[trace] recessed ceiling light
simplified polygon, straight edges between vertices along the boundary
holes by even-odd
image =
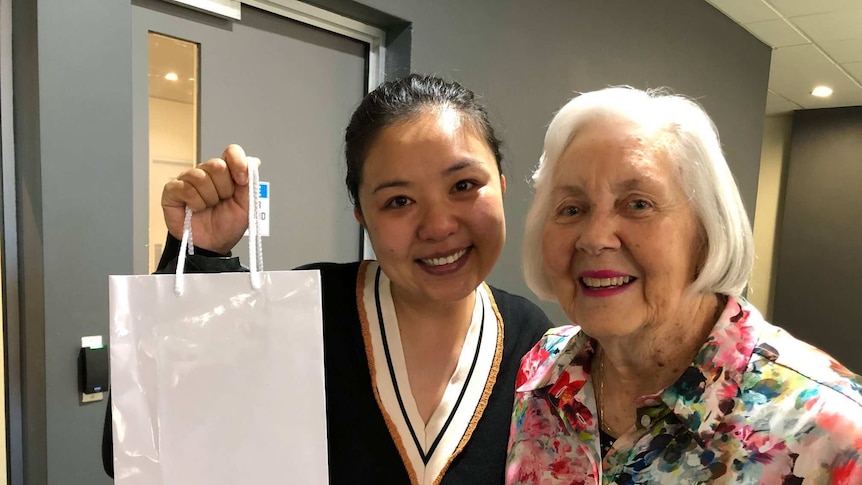
[[[818,97],[828,97],[832,95],[833,91],[829,86],[817,86],[811,91],[811,95]]]
[[[177,74],[173,72],[168,72],[170,73],[165,74],[164,78],[169,81],[176,81],[178,80],[178,76]]]

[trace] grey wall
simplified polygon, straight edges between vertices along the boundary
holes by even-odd
[[[725,152],[741,189],[751,219],[754,213],[770,56],[772,50],[702,0],[544,0],[538,3],[519,0],[462,1],[458,0],[365,0],[361,2],[412,22],[412,70],[440,74],[460,81],[483,96],[503,137],[508,183],[506,202],[508,241],[501,259],[490,277],[491,283],[518,294],[533,296],[521,279],[520,260],[523,225],[532,194],[526,182],[540,155],[544,132],[554,112],[576,93],[621,84],[642,88],[666,86],[681,94],[698,98],[716,122],[724,144]],[[565,318],[555,303],[542,306],[555,321],[565,323]]]
[[[862,273],[862,195],[862,107],[797,111],[794,115],[783,212],[778,232],[777,271],[773,314],[775,322],[804,340],[830,353],[855,372],[862,373],[862,299],[859,294],[858,276]]]
[[[87,484],[110,483],[101,471],[100,446],[104,404],[79,405],[77,359],[81,336],[107,333],[107,274],[131,272],[132,167],[131,162],[131,6],[126,2],[91,1],[17,1],[13,4],[13,25],[16,161],[18,197],[18,240],[20,268],[20,315],[23,397],[23,475],[25,484]]]
[[[15,77],[21,305],[24,460],[25,484],[110,484],[100,470],[99,446],[104,404],[78,405],[75,361],[81,335],[108,334],[106,275],[132,272],[132,115],[131,6],[128,1],[15,1]],[[398,37],[396,54],[409,52],[409,58],[386,64],[391,72],[409,65],[415,70],[441,74],[461,81],[483,95],[506,142],[508,178],[507,215],[510,237],[502,260],[490,279],[496,285],[527,296],[519,268],[521,233],[530,193],[525,181],[539,154],[544,129],[553,112],[574,93],[616,83],[644,87],[665,85],[699,98],[716,121],[750,209],[754,207],[770,50],[706,3],[689,0],[546,0],[540,3],[517,0],[366,0],[361,3],[333,0],[319,0],[337,9],[378,10],[412,22],[412,29],[387,25]],[[561,322],[561,313],[548,303],[549,312]]]

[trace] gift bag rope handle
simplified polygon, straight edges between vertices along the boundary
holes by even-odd
[[[261,276],[259,272],[263,271],[262,244],[260,229],[260,200],[259,159],[252,157],[248,157],[248,184],[249,198],[248,216],[249,224],[249,254],[250,276],[252,288],[256,290],[261,287]],[[177,296],[182,296],[184,289],[184,278],[183,278],[186,255],[194,255],[194,247],[191,226],[192,210],[186,207],[179,257],[177,264],[175,282],[175,292]]]

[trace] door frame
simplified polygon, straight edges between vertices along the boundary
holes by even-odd
[[[23,450],[21,399],[21,368],[18,302],[18,270],[15,155],[14,134],[12,40],[12,0],[0,0],[0,151],[0,182],[2,186],[2,199],[0,203],[0,219],[2,223],[2,238],[0,242],[0,269],[0,315],[2,319],[2,334],[0,338],[2,353],[3,392],[2,396],[3,426],[4,433],[2,450],[5,467],[1,470],[3,483],[23,483]]]

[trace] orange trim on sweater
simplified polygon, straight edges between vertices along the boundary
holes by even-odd
[[[374,363],[373,349],[369,327],[364,304],[365,274],[370,262],[366,260],[362,262],[358,271],[356,293],[358,312],[365,349],[372,385],[373,393],[379,409],[389,432],[404,464],[412,485],[419,485],[418,477],[414,469],[395,425],[386,411],[380,398],[379,392],[376,383],[376,371]]]
[[[438,485],[442,480],[446,472],[456,456],[462,451],[471,437],[481,418],[487,405],[498,375],[502,358],[504,331],[502,318],[490,288],[484,281],[482,284],[488,295],[491,306],[496,316],[498,329],[496,346],[494,358],[481,399],[477,405],[472,418],[464,435],[455,450],[441,470],[433,484]]]

